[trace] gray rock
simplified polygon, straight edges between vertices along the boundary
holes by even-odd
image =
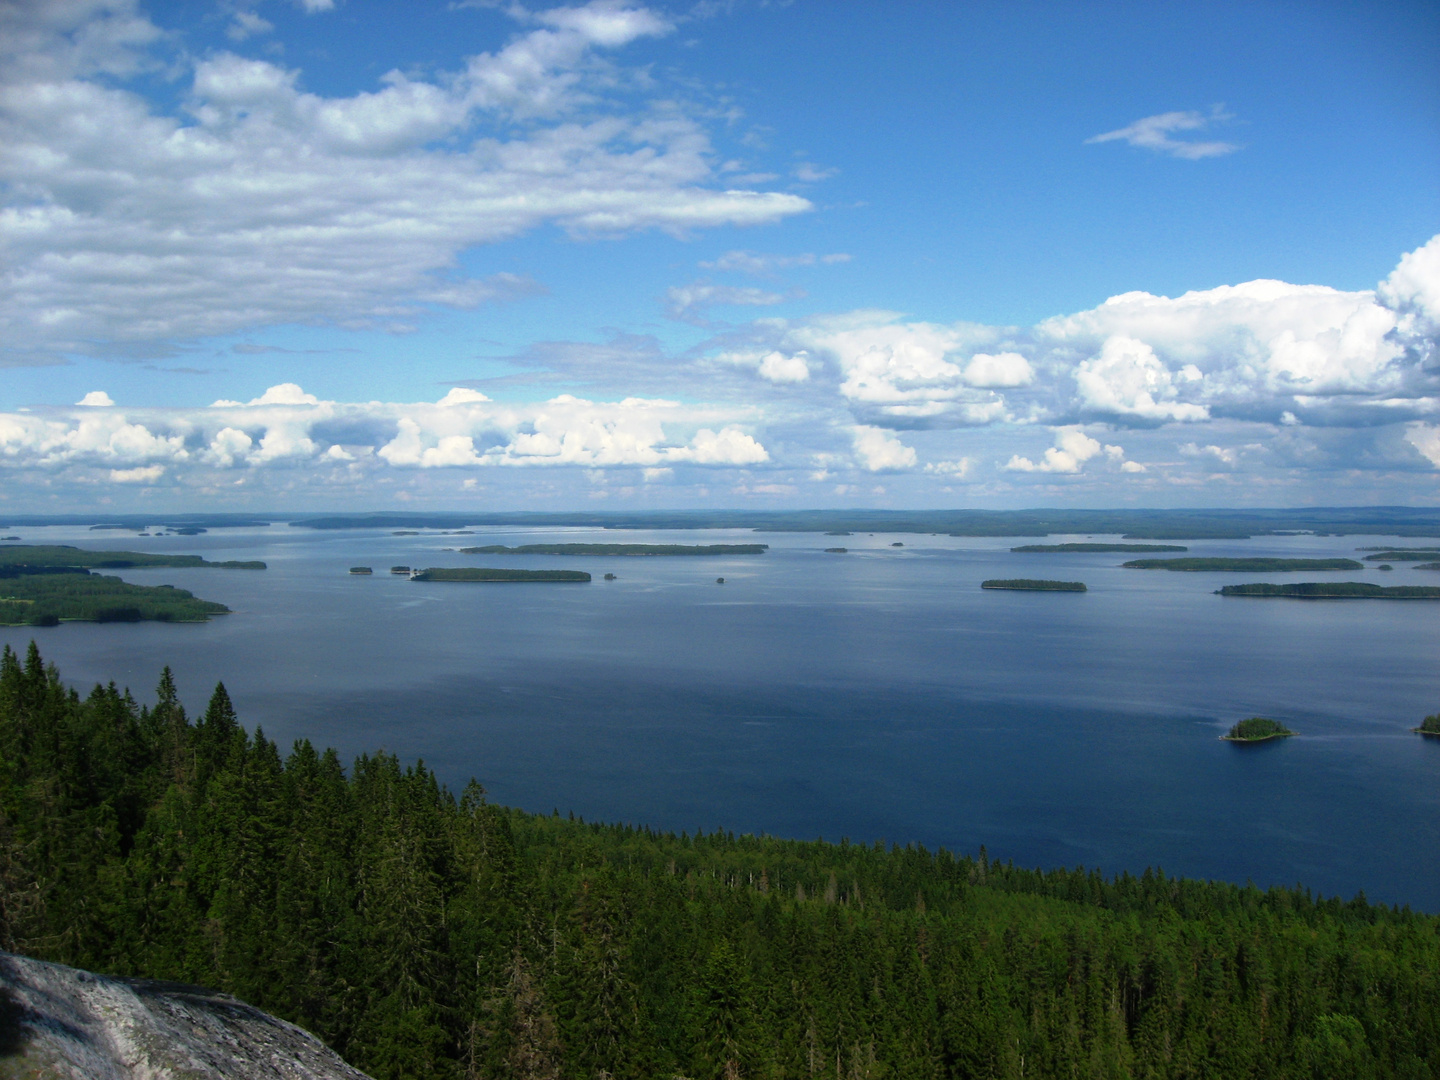
[[[140,979],[114,978],[0,952],[0,1078],[35,1080],[324,1080],[369,1080],[310,1034],[225,994],[194,986]]]

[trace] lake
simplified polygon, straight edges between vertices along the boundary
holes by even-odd
[[[117,572],[136,584],[175,584],[235,610],[205,625],[70,624],[48,629],[0,628],[0,640],[22,650],[33,636],[74,686],[113,680],[149,702],[162,665],[170,664],[192,715],[222,678],[243,720],[286,747],[301,736],[353,755],[382,747],[408,759],[422,758],[452,787],[475,775],[496,801],[535,810],[679,829],[926,844],[1042,867],[1069,865],[1281,884],[1440,911],[1440,742],[1408,731],[1440,706],[1440,602],[1306,601],[1217,597],[1219,585],[1252,581],[1348,580],[1440,585],[1440,574],[1397,563],[1394,572],[1235,574],[1121,570],[1122,554],[1011,554],[1009,547],[1039,540],[881,534],[838,537],[741,531],[476,528],[473,535],[394,536],[387,530],[318,531],[279,525],[159,538],[67,527],[13,529],[30,542],[266,560],[267,572],[167,568]],[[460,556],[442,547],[545,542],[759,543],[772,545],[765,556],[653,557]],[[1294,536],[1186,543],[1193,556],[1361,557],[1355,548],[1389,538]],[[592,584],[417,583],[386,572],[392,564],[589,570]],[[1248,748],[1218,741],[1232,722],[1255,714],[1281,719],[1298,737]],[[1018,576],[1086,581],[1087,594],[981,591],[984,578]],[[374,566],[374,577],[348,576],[355,564]],[[1054,535],[1044,543],[1116,538]]]

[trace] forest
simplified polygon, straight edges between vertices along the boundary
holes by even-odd
[[[519,1078],[932,1078],[997,1077],[1433,1078],[1440,1075],[1440,917],[1409,910],[1285,889],[1179,879],[1157,870],[1107,877],[1088,869],[1028,870],[991,857],[900,845],[811,842],[717,832],[689,835],[520,812],[490,803],[477,782],[453,793],[426,768],[377,751],[349,764],[300,740],[287,752],[242,725],[222,684],[192,720],[165,669],[152,702],[110,684],[79,695],[31,644],[23,660],[7,647],[0,659],[0,945],[9,950],[100,971],[216,986],[308,1028],[374,1077]]]
[[[1287,572],[1336,570],[1349,571],[1366,569],[1362,563],[1346,558],[1326,558],[1320,559],[1253,557],[1226,558],[1220,557],[1187,557],[1177,558],[1132,560],[1122,564],[1122,568],[1195,572],[1214,571],[1241,572]]]
[[[1310,582],[1281,584],[1267,583],[1253,583],[1223,586],[1217,593],[1224,596],[1270,597],[1282,597],[1306,599],[1440,599],[1440,587],[1426,586],[1397,586],[1385,587],[1363,582]]]
[[[129,584],[118,578],[69,567],[17,567],[0,565],[0,625],[54,626],[63,621],[131,622],[148,620],[170,622],[202,622],[217,614],[226,614],[231,609],[220,603],[198,599],[191,592],[168,585],[144,586]]]
[[[147,567],[197,567],[227,569],[267,569],[264,561],[238,560],[212,562],[195,555],[175,555],[121,551],[94,551],[66,545],[13,545],[0,547],[0,566],[65,567],[116,569]]]

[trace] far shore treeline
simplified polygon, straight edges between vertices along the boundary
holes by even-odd
[[[195,721],[185,713],[168,668],[145,705],[112,683],[78,695],[32,645],[23,662],[7,648],[0,659],[0,947],[88,969],[215,986],[310,1029],[378,1080],[412,1077],[596,1080],[778,1078],[826,1080],[997,1077],[1307,1078],[1440,1077],[1440,917],[1366,902],[1315,897],[1309,891],[1182,880],[1155,871],[1109,878],[1085,869],[1032,871],[993,859],[919,847],[797,841],[717,832],[689,836],[526,813],[488,803],[477,783],[451,793],[423,764],[407,765],[383,752],[361,756],[346,770],[336,753],[299,742],[288,752],[242,727],[222,685]]]

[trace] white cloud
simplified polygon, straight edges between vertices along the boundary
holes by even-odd
[[[542,23],[497,51],[470,57],[463,70],[427,82],[390,71],[375,89],[342,98],[306,92],[297,70],[221,52],[196,61],[181,114],[164,113],[116,79],[141,71],[161,33],[124,0],[4,6],[0,14],[0,227],[8,258],[0,280],[0,313],[8,362],[36,362],[68,353],[155,353],[171,343],[282,323],[399,327],[429,304],[468,306],[535,290],[535,285],[510,274],[477,281],[451,278],[459,252],[551,223],[574,234],[614,234],[654,228],[678,233],[711,226],[765,224],[811,208],[798,195],[717,187],[705,128],[673,107],[650,114],[604,103],[611,78],[594,54],[667,30],[667,20],[643,7],[601,2],[540,13]]]
[[[1391,308],[1426,322],[1430,333],[1440,326],[1440,234],[1414,251],[1404,254],[1396,268],[1377,289],[1380,299]]]
[[[476,404],[490,401],[486,395],[473,389],[465,387],[453,387],[437,404],[442,406]]]
[[[1081,362],[1076,369],[1075,378],[1083,405],[1097,412],[1134,416],[1146,419],[1201,420],[1208,418],[1208,409],[1203,406],[1176,402],[1175,377],[1156,356],[1150,346],[1136,339],[1117,334],[1106,339],[1099,356]],[[1189,382],[1201,378],[1198,369],[1187,369],[1180,377]]]
[[[1171,133],[1203,130],[1212,124],[1232,119],[1219,105],[1208,114],[1195,111],[1178,111],[1159,114],[1140,119],[1124,128],[1098,135],[1085,140],[1087,145],[1122,140],[1130,145],[1187,160],[1195,160],[1229,154],[1241,148],[1236,144],[1218,141],[1202,141],[1173,139]]]
[[[822,265],[833,265],[851,261],[852,256],[845,253],[835,253],[820,255],[809,253],[787,256],[759,253],[742,250],[733,250],[723,254],[713,261],[703,261],[699,263],[701,268],[722,271],[742,272],[757,276],[771,276],[775,270]]]
[[[892,432],[877,427],[858,425],[852,429],[852,442],[856,457],[861,466],[872,472],[912,469],[918,461],[915,450],[901,442]]]
[[[165,472],[165,466],[156,464],[151,466],[110,470],[109,478],[112,482],[128,484],[153,484],[162,478]]]
[[[761,358],[758,371],[761,377],[773,383],[795,383],[809,380],[810,372],[804,351],[789,356],[777,351],[772,351]]]
[[[964,379],[970,386],[990,388],[1013,388],[1030,384],[1034,378],[1034,372],[1028,360],[1018,353],[1005,352],[993,355],[981,353],[974,354],[964,369]]]
[[[105,391],[90,391],[76,404],[81,406],[92,407],[110,407],[114,406],[114,402]]]
[[[944,460],[927,463],[924,468],[925,472],[945,477],[958,478],[963,478],[969,473],[974,463],[973,459],[969,457],[964,457],[957,460]]]
[[[252,36],[267,34],[274,30],[273,24],[251,11],[240,10],[235,13],[233,21],[226,31],[227,37],[236,42],[242,42]]]
[[[1064,427],[1056,429],[1055,436],[1056,445],[1046,450],[1039,463],[1015,454],[1002,468],[1012,471],[1074,474],[1079,472],[1084,463],[1101,454],[1104,448],[1100,442],[1088,435],[1078,427]]]
[[[703,311],[714,305],[767,306],[778,304],[787,299],[784,295],[752,287],[742,287],[715,285],[704,282],[696,282],[688,285],[668,288],[666,295],[666,310],[670,317],[681,321],[705,323]]]

